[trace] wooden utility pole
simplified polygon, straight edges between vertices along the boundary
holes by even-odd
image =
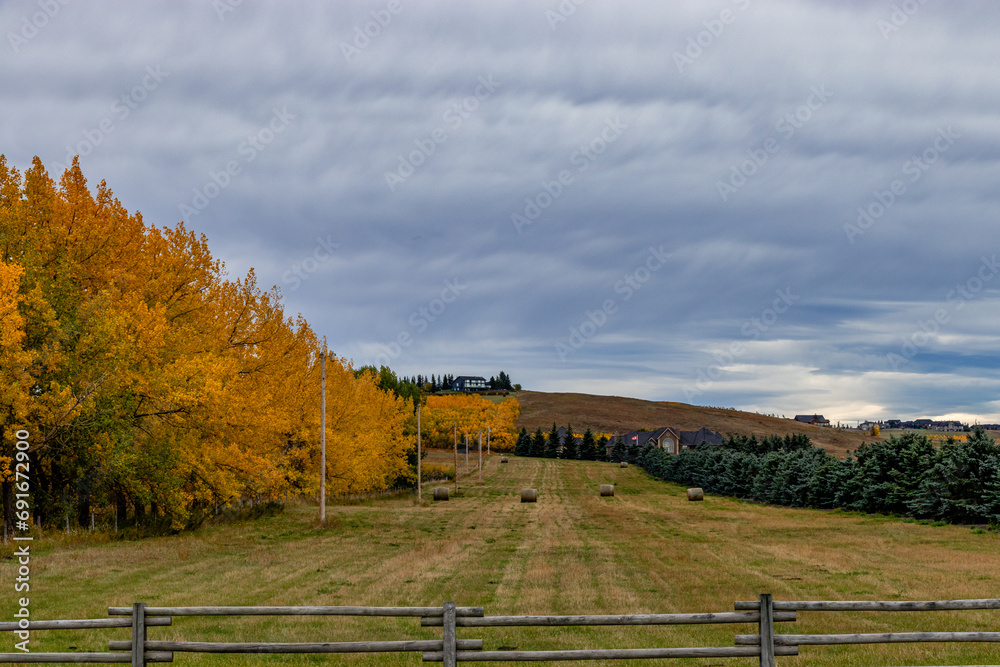
[[[469,465],[469,440],[468,431],[465,434],[465,468],[467,472]]]
[[[323,349],[320,354],[321,364],[321,435],[320,439],[321,449],[320,476],[320,520],[321,524],[325,524],[325,514],[326,486],[325,482],[326,464],[325,448],[326,438],[326,425],[325,374],[326,345],[324,340]]]
[[[490,452],[490,440],[491,426],[488,426],[487,437],[487,453],[489,456]]]
[[[479,482],[482,483],[482,433],[480,429],[479,434],[478,446],[479,464]]]
[[[457,423],[454,427],[454,460],[455,482],[454,484],[456,496],[458,492],[458,461],[457,438]]]
[[[421,408],[418,395],[417,414],[417,464],[417,481],[418,501],[422,500],[421,489],[421,421],[420,414]]]

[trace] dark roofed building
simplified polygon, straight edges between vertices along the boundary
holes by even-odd
[[[454,379],[451,387],[453,391],[461,391],[465,392],[485,390],[488,388],[488,383],[485,378],[477,376],[459,376]]]
[[[723,442],[723,437],[720,433],[713,432],[704,427],[696,431],[680,431],[680,444],[681,448],[689,448],[703,444],[714,445],[721,445]]]
[[[803,423],[823,425],[828,425],[831,423],[821,415],[817,414],[811,415],[795,415],[794,420]]]
[[[623,442],[626,446],[635,446],[639,447],[652,446],[668,451],[668,453],[675,454],[679,451],[678,445],[679,441],[679,437],[676,431],[669,427],[661,427],[651,431],[633,431],[620,436]]]

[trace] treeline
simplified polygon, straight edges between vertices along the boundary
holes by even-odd
[[[207,239],[179,225],[161,228],[145,224],[140,214],[126,211],[103,182],[91,193],[77,161],[55,182],[38,159],[22,175],[0,156],[0,473],[5,521],[10,528],[15,512],[29,511],[35,524],[60,525],[70,514],[85,525],[94,509],[105,521],[116,513],[119,525],[154,524],[183,529],[229,503],[315,493],[319,482],[319,371],[322,343],[304,319],[286,316],[277,289],[261,290],[252,271],[242,278],[229,279],[221,262],[210,255]],[[378,373],[354,373],[346,359],[327,358],[327,475],[329,494],[387,489],[413,478],[407,455],[413,450],[412,405],[402,396],[379,385]],[[17,433],[28,432],[30,447],[17,480],[13,466]]]
[[[436,375],[432,374],[428,376],[418,374],[414,376],[403,376],[399,381],[412,385],[430,393],[451,390],[456,376],[449,374]],[[513,385],[509,375],[501,370],[496,376],[491,376],[488,381],[488,387],[492,390],[504,390],[511,391],[520,390],[520,385]]]
[[[551,430],[546,436],[540,428],[532,435],[522,428],[514,448],[515,455],[521,456],[573,460],[604,461],[609,460],[606,455],[608,438],[603,436],[596,440],[589,427],[581,437],[574,436],[571,426],[565,427],[565,433],[561,438],[557,427],[554,423]],[[615,446],[623,447],[619,438]]]
[[[925,435],[913,433],[861,445],[855,453],[841,460],[812,445],[805,435],[771,436],[759,441],[753,436],[733,436],[721,446],[699,446],[672,456],[656,448],[630,449],[622,459],[639,465],[656,478],[689,486],[698,486],[710,493],[793,507],[834,508],[871,513],[900,515],[926,520],[971,524],[1000,523],[1000,447],[979,427],[964,442],[951,439],[938,448]]]

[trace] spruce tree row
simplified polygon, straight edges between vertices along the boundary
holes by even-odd
[[[554,423],[551,430],[546,436],[539,427],[532,436],[523,427],[515,445],[514,455],[572,460],[606,461],[606,446],[608,439],[603,436],[596,441],[589,427],[580,438],[575,437],[571,427],[567,425],[565,437],[560,439],[557,427]]]
[[[672,455],[655,448],[622,448],[621,459],[641,466],[653,476],[671,482],[703,488],[706,492],[778,505],[846,510],[906,516],[924,520],[969,524],[1000,524],[1000,447],[978,426],[966,441],[949,440],[939,448],[925,435],[913,433],[865,444],[842,461],[813,446],[805,435],[780,437],[772,436],[758,442],[755,436],[733,436],[721,446],[700,446]]]

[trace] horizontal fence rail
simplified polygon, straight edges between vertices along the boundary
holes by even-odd
[[[443,651],[443,640],[417,640],[301,643],[257,643],[253,642],[237,643],[175,641],[147,641],[143,644],[147,651],[161,651],[209,653],[259,654],[350,653],[410,652]],[[483,646],[482,639],[458,639],[456,643],[457,648],[463,650],[481,650]],[[132,641],[109,641],[110,650],[131,650]]]
[[[743,647],[693,647],[691,648],[658,648],[570,650],[531,651],[500,651],[458,652],[456,656],[458,662],[475,661],[565,661],[588,660],[626,659],[708,658],[713,657],[758,657],[761,653],[759,649],[747,649]],[[436,652],[424,653],[423,662],[442,662],[444,654]],[[778,655],[789,656],[799,655],[796,647],[782,647],[776,650]]]
[[[902,632],[898,633],[829,634],[775,634],[773,638],[775,646],[826,645],[890,643],[951,642],[1000,642],[1000,632]],[[736,645],[760,645],[760,635],[736,635]]]
[[[1000,599],[969,599],[965,600],[933,601],[773,601],[774,611],[931,611],[1000,609]],[[751,601],[736,601],[735,610],[759,610],[759,603]]]
[[[351,616],[411,617],[442,617],[444,612],[442,607],[362,607],[340,606],[304,606],[300,607],[286,606],[197,606],[193,607],[146,607],[146,613],[151,616],[240,616],[263,615],[301,616],[316,615]],[[465,617],[484,616],[483,607],[455,607],[456,616]],[[108,607],[108,615],[131,615],[133,612],[131,607]]]
[[[116,619],[91,619],[36,621],[29,621],[25,627],[20,626],[18,622],[0,622],[0,631],[36,630],[57,629],[91,629],[132,627],[132,618]],[[168,617],[146,617],[145,626],[168,626],[172,625],[172,619]]]
[[[80,652],[78,653],[0,653],[0,663],[129,663],[133,661],[130,653],[94,653]],[[157,663],[174,661],[172,653],[148,652],[145,655],[145,662],[153,662]]]
[[[505,627],[528,626],[559,626],[670,625],[744,623],[758,623],[760,619],[760,612],[735,612],[729,613],[600,615],[526,616],[499,616],[456,618],[456,627]],[[796,620],[796,614],[792,612],[774,613],[774,622],[791,622]],[[443,625],[443,618],[434,618],[424,617],[420,624],[425,627],[439,627]]]

